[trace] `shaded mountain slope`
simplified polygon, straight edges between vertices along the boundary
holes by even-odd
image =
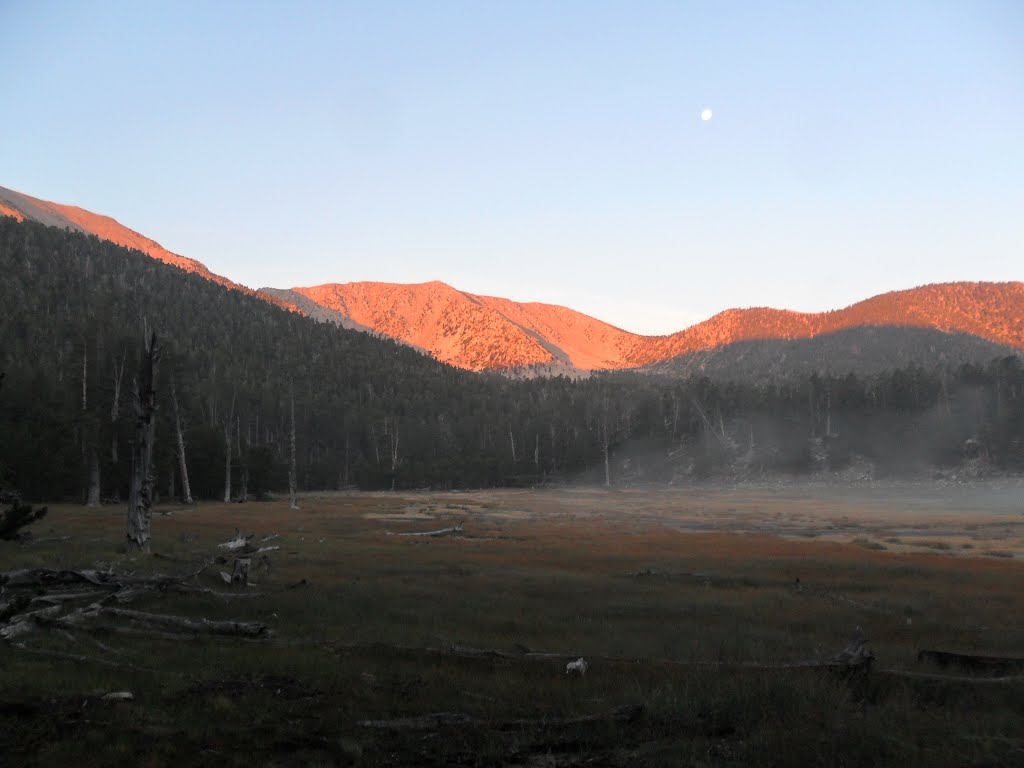
[[[876,375],[885,371],[915,367],[957,367],[964,364],[983,365],[996,358],[1015,354],[1018,350],[963,333],[949,333],[931,328],[887,326],[861,326],[822,334],[811,338],[748,340],[693,352],[647,366],[643,372],[679,377],[704,376],[718,380],[757,382],[778,382],[793,376],[838,375],[854,372],[862,376]]]

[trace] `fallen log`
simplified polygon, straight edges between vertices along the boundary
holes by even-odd
[[[393,730],[433,730],[448,727],[464,725],[473,723],[472,719],[467,714],[451,712],[440,712],[414,717],[410,717],[382,720],[364,720],[358,721],[358,725],[363,727]]]
[[[944,669],[954,667],[967,672],[982,673],[991,675],[1004,676],[1024,672],[1024,658],[985,656],[926,649],[919,651],[917,659],[919,663],[928,663]]]
[[[194,619],[172,615],[151,613],[111,607],[100,607],[98,612],[102,614],[175,630],[186,633],[257,638],[264,638],[272,636],[273,632],[267,625],[260,622],[252,622],[224,620]]]
[[[90,600],[109,595],[109,593],[95,590],[90,591],[69,593],[51,594],[47,594],[31,598],[30,604],[33,605],[41,604],[46,605],[61,605],[67,602],[71,602],[79,600]]]
[[[362,720],[357,723],[360,727],[390,730],[438,730],[442,728],[469,725],[482,725],[493,730],[520,730],[526,728],[554,728],[579,726],[611,721],[630,723],[636,721],[642,713],[644,708],[642,704],[631,704],[618,707],[606,713],[569,718],[518,719],[497,722],[477,720],[463,713],[453,712],[440,712],[419,716],[379,720]]]
[[[28,607],[31,601],[29,597],[24,595],[17,595],[7,601],[0,603],[0,621],[5,621],[24,610]]]
[[[87,584],[116,590],[130,587],[163,590],[191,591],[182,578],[162,575],[146,576],[137,576],[116,574],[110,571],[102,571],[94,569],[64,570],[37,568],[0,573],[0,585],[12,588],[47,588],[51,587]],[[200,570],[189,576],[195,576],[209,565],[205,565]]]
[[[463,523],[460,522],[457,526],[430,531],[420,532],[401,532],[394,535],[409,537],[441,537],[463,533]]]
[[[23,643],[12,643],[11,647],[27,653],[70,661],[90,663],[122,669],[128,669],[151,672],[158,671],[151,668],[139,666],[125,662],[119,662],[103,658],[38,648],[27,646]]]
[[[113,578],[113,574],[90,569],[80,570],[61,570],[38,568],[36,569],[24,569],[0,573],[0,585],[14,588],[19,587],[46,587],[62,585],[86,583],[105,586],[111,583],[107,580]]]
[[[19,614],[9,623],[0,628],[0,639],[9,640],[31,632],[35,627],[37,622],[58,615],[62,607],[58,605]]]

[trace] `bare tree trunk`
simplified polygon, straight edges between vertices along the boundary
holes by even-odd
[[[82,377],[81,400],[81,409],[84,414],[87,410],[87,364],[88,360],[87,343],[83,343]]]
[[[605,484],[606,487],[610,487],[610,471],[609,448],[610,447],[606,439],[602,444],[604,462]]]
[[[399,453],[399,439],[397,419],[393,430],[388,430],[388,423],[386,419],[385,424],[385,430],[391,440],[390,450],[391,468],[391,475],[392,481],[390,490],[394,491],[396,486],[397,468],[400,462]]]
[[[117,430],[117,424],[120,414],[120,407],[119,403],[124,369],[125,360],[127,349],[125,351],[119,368],[115,363],[113,376],[114,390],[113,399],[110,413],[111,435],[111,458],[112,464],[117,465],[119,458],[119,450]]]
[[[611,405],[607,395],[602,399],[599,429],[599,438],[603,456],[605,480],[605,486],[610,488],[610,454],[611,432]]]
[[[87,386],[88,376],[88,343],[83,343],[83,351],[81,385],[82,441],[83,454],[87,455],[88,467],[88,484],[86,496],[86,506],[93,507],[98,506],[100,502],[100,466],[97,451],[97,444],[99,440],[99,424],[88,416]]]
[[[236,446],[240,460],[240,501],[244,503],[248,500],[248,491],[249,471],[247,457],[249,444],[247,439],[244,449],[241,439],[240,418],[236,419]]]
[[[188,475],[184,440],[181,426],[179,410],[175,389],[172,383],[172,401],[174,410],[177,444],[177,452],[181,477],[182,497],[183,502],[187,504],[193,504]]]
[[[370,425],[371,433],[371,440],[374,448],[376,464],[379,470],[381,464],[379,448],[375,432],[375,429],[373,424]]]
[[[292,388],[290,395],[290,414],[291,418],[290,441],[290,457],[289,478],[290,508],[294,510],[300,509],[297,502],[297,474],[296,451],[295,413],[294,402],[294,392]]]
[[[231,482],[232,460],[231,429],[229,422],[224,425],[225,449],[226,453],[225,464],[225,472],[224,495],[223,499],[225,503],[231,502]]]
[[[514,437],[512,427],[509,423],[509,436],[510,440],[511,452],[513,464],[515,464],[517,460],[516,453],[516,449]]]
[[[224,423],[224,431],[226,458],[225,459],[225,475],[224,498],[224,503],[230,503],[231,499],[231,480],[232,458],[232,442],[231,437],[234,407],[234,395],[233,395],[231,407],[227,418]]]
[[[101,476],[99,459],[97,450],[94,446],[89,449],[89,484],[87,496],[86,505],[90,507],[94,507],[100,505],[100,490]]]
[[[156,336],[154,332],[147,342],[133,398],[133,405],[136,418],[134,443],[132,447],[132,465],[127,524],[127,536],[130,542],[147,553],[150,547],[150,526],[153,489],[152,460],[156,406],[155,379],[159,355]]]
[[[346,430],[345,445],[345,455],[344,478],[344,485],[346,489],[349,486],[350,482],[350,435]]]

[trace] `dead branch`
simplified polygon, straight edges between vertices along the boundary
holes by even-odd
[[[463,530],[463,524],[461,521],[457,526],[432,531],[420,532],[401,532],[393,535],[412,537],[440,537],[461,534]],[[393,532],[387,532],[390,534]]]
[[[234,551],[246,547],[248,543],[249,539],[253,538],[253,534],[246,536],[242,535],[239,530],[236,529],[235,536],[230,540],[217,545],[217,548],[228,551]]]
[[[852,669],[870,669],[874,659],[874,654],[868,649],[863,631],[857,626],[849,643],[838,653],[829,660],[831,664]]]

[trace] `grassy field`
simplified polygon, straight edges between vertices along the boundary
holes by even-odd
[[[110,567],[118,572],[189,574],[236,531],[279,536],[268,566],[250,574],[255,586],[228,588],[212,567],[197,577],[206,594],[142,593],[131,609],[196,617],[266,621],[274,638],[252,641],[45,627],[0,648],[0,765],[308,765],[727,766],[1024,765],[1024,680],[982,681],[917,663],[917,651],[926,648],[991,655],[1024,656],[1024,493],[1019,488],[894,486],[868,489],[782,488],[622,491],[575,490],[307,495],[297,512],[278,502],[165,508],[153,519],[153,556],[124,552],[124,508],[52,507],[28,543],[0,543],[0,569]],[[862,627],[877,660],[871,674],[850,676],[785,664],[827,659],[844,646],[857,625]],[[461,537],[400,536],[461,524]],[[566,675],[567,657],[589,661],[585,677]],[[130,703],[101,700],[110,691],[132,691]]]

